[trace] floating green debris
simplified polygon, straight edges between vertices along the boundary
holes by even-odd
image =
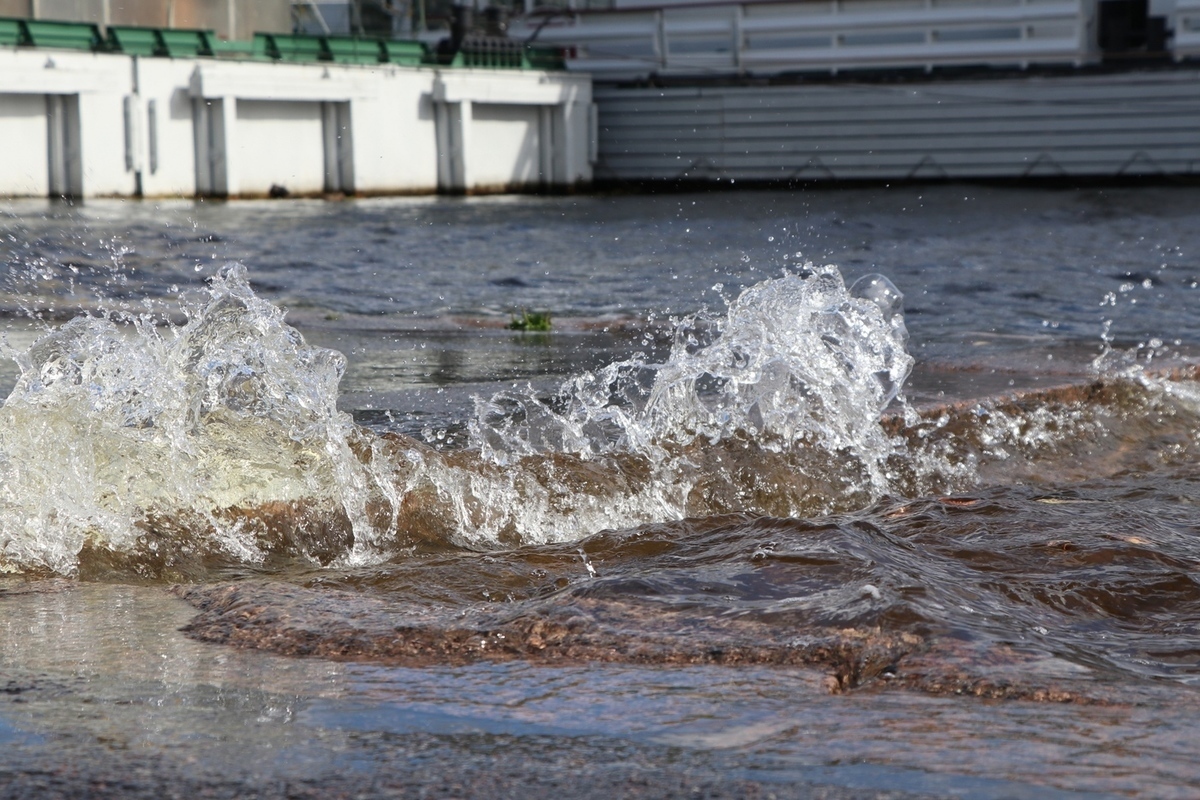
[[[551,318],[549,313],[534,312],[522,311],[520,316],[512,319],[507,327],[511,330],[522,331],[526,331],[545,332],[551,330]]]

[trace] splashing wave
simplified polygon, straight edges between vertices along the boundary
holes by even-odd
[[[479,400],[468,449],[441,453],[399,434],[374,435],[356,427],[335,405],[345,360],[335,351],[309,346],[273,305],[253,295],[242,266],[229,264],[211,283],[203,299],[183,307],[186,323],[159,327],[146,317],[126,325],[102,316],[76,318],[15,355],[22,373],[0,412],[0,570],[91,575],[130,574],[156,580],[200,578],[218,569],[370,564],[430,546],[479,548],[574,541],[600,531],[729,512],[798,517],[863,508],[886,494],[950,488],[972,480],[981,462],[1075,438],[1106,413],[1102,402],[1072,409],[1080,422],[1050,409],[975,408],[954,416],[920,418],[903,403],[902,388],[912,368],[899,293],[884,277],[869,276],[847,289],[836,267],[812,268],[756,284],[732,302],[725,316],[697,315],[677,322],[673,351],[663,364],[639,356],[564,382],[556,393],[508,392]]]

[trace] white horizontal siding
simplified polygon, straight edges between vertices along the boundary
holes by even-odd
[[[910,177],[982,178],[1045,175],[1193,174],[1200,171],[1200,72],[1191,69],[1137,73],[976,80],[950,79],[881,84],[853,83],[760,87],[617,88],[596,86],[599,115],[599,180],[698,180],[899,179]]]

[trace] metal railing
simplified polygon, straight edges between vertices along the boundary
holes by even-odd
[[[529,15],[513,26],[511,34],[573,49],[567,66],[607,77],[712,73],[775,73],[789,71],[837,71],[862,68],[988,65],[1024,67],[1033,64],[1084,64],[1098,59],[1094,33],[1097,0],[898,0],[888,3],[871,0],[828,0],[821,2],[706,4],[634,10],[548,12],[547,16]]]
[[[472,45],[451,58],[441,58],[423,42],[411,40],[294,34],[256,33],[253,39],[229,41],[218,39],[213,31],[110,26],[105,36],[96,24],[0,18],[0,47],[35,47],[115,53],[149,57],[212,57],[233,59],[295,62],[331,62],[345,64],[389,64],[401,66],[440,66],[497,69],[562,70],[564,66],[559,48],[526,43],[520,40],[472,40]]]
[[[1200,57],[1200,0],[1176,0],[1174,11],[1172,52],[1176,60]]]

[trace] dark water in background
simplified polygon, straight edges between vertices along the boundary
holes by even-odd
[[[171,766],[203,785],[218,761],[249,785],[287,775],[321,784],[347,760],[370,773],[396,754],[369,737],[443,735],[443,759],[467,761],[534,742],[603,763],[597,742],[629,742],[652,771],[701,756],[716,778],[982,797],[1075,791],[1190,797],[1200,777],[1194,746],[1200,676],[1199,385],[1150,375],[1158,366],[1186,363],[1200,341],[1200,191],[1174,188],[1043,192],[953,186],[864,191],[315,203],[8,205],[0,221],[4,309],[14,355],[40,335],[30,313],[52,328],[83,313],[181,320],[180,303],[213,323],[172,351],[170,328],[131,337],[94,330],[32,354],[43,381],[19,384],[13,361],[0,374],[9,399],[3,464],[8,487],[46,486],[44,499],[5,495],[2,547],[11,571],[71,578],[3,583],[2,665],[24,708],[0,713],[0,736],[32,759],[99,697],[99,709],[70,739],[83,758],[130,749],[174,764],[192,747],[198,767]],[[837,264],[846,283],[882,272],[902,291],[913,371],[905,395],[924,414],[877,425],[879,386],[856,382],[879,357],[903,375],[902,358],[880,355],[877,329],[840,355],[859,366],[829,385],[803,367],[845,320],[810,342],[797,332],[742,382],[809,410],[770,422],[765,400],[730,409],[705,354],[738,337],[759,349],[808,297],[805,262]],[[324,364],[234,285],[232,316],[211,304],[203,284],[229,259],[245,263],[255,297],[281,307],[310,344],[340,350],[348,360],[335,396]],[[187,599],[206,612],[191,635],[291,653],[348,654],[351,661],[301,660],[195,643],[175,631],[196,612],[160,588],[178,580],[197,585]],[[671,372],[662,362],[695,369],[704,387],[654,404],[638,393]],[[167,424],[171,396],[192,392],[214,432],[201,438]],[[353,442],[319,410],[334,399],[372,432]],[[362,532],[329,508],[359,502],[379,538],[361,554]],[[504,330],[521,309],[552,312],[549,335]],[[284,498],[257,523],[236,492],[265,475],[253,498]],[[369,491],[344,474],[349,452],[372,454]],[[589,373],[608,380],[601,405],[589,405],[593,383],[561,384]],[[726,321],[726,303],[753,285],[765,288]],[[614,385],[631,410],[632,423],[609,415]],[[710,311],[676,338],[671,317]],[[147,507],[140,497],[176,496],[179,508]],[[173,383],[180,363],[208,384]],[[639,352],[636,370],[600,371]],[[144,720],[123,707],[155,708]]]

